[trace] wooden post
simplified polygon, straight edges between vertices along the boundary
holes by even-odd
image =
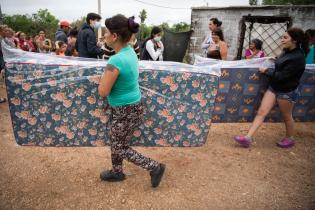
[[[100,41],[99,40],[102,36],[102,28],[101,26],[98,30],[98,40],[96,41]],[[98,13],[101,17],[101,0],[98,0]]]

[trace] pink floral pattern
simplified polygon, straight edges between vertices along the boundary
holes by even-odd
[[[23,145],[54,146],[103,146],[109,143],[109,124],[111,120],[110,110],[106,109],[107,101],[98,95],[98,83],[104,68],[93,66],[86,67],[54,65],[42,65],[38,60],[36,64],[27,64],[11,63],[7,64],[6,81],[11,115],[15,137],[18,144]],[[145,106],[144,123],[134,132],[132,145],[155,146],[165,146],[186,147],[203,145],[206,141],[209,130],[219,77],[203,72],[199,73],[191,70],[188,64],[183,67],[180,63],[165,67],[157,65],[145,64],[141,65],[139,81],[142,93],[142,98]]]

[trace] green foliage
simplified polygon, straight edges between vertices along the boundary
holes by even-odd
[[[303,5],[314,4],[315,2],[314,0],[263,0],[262,4],[265,5],[286,5],[290,4],[295,5]]]
[[[54,16],[46,9],[41,9],[36,13],[31,15],[8,15],[4,14],[3,19],[3,23],[7,25],[17,32],[17,31],[21,31],[25,33],[27,36],[31,36],[37,34],[38,34],[38,32],[42,30],[46,32],[46,37],[53,39],[57,28],[59,20]]]
[[[140,27],[139,33],[137,38],[141,41],[142,41],[149,37],[153,26],[149,26],[144,23],[147,17],[147,13],[144,9],[140,12],[139,17],[141,22]],[[180,32],[189,31],[190,29],[190,24],[184,23],[186,22],[182,22],[172,25],[174,26],[170,26],[166,21],[159,26],[160,27],[163,29],[166,29],[175,32]]]
[[[163,22],[159,27],[163,29],[164,30],[165,29],[170,30],[170,26],[169,25],[167,22]]]
[[[86,21],[86,17],[84,16],[85,17],[81,17],[81,18],[77,20],[72,22],[71,25],[72,28],[76,28],[75,27],[79,30]]]
[[[140,12],[139,17],[142,25],[143,24],[144,24],[145,21],[147,17],[147,13],[145,9],[144,9]]]
[[[174,24],[170,29],[171,31],[176,32],[186,32],[191,30],[191,28],[190,24],[188,24],[185,22],[179,22],[181,23]]]
[[[249,4],[252,5],[257,5],[258,4],[258,0],[249,0]]]
[[[174,32],[185,32],[191,30],[190,26],[191,25],[184,22],[182,22],[175,24],[171,26],[167,23],[165,22],[158,26],[161,27],[164,31],[165,29]],[[151,33],[152,27],[154,26],[147,26],[147,25],[142,23],[141,25],[140,23],[140,33],[138,34],[138,38],[139,40],[143,40],[149,37]]]
[[[140,25],[139,37],[138,39],[141,40],[143,40],[150,36],[152,28],[152,26],[148,26],[143,23]]]
[[[13,29],[13,30],[18,31],[22,31],[26,33],[29,32],[33,31],[33,24],[32,17],[28,15],[14,15],[10,16],[5,14],[3,16],[3,23],[7,25]]]

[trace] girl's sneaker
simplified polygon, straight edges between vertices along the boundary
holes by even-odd
[[[288,148],[293,147],[295,143],[294,139],[290,138],[284,138],[278,142],[277,145],[279,147],[284,148]]]
[[[123,181],[125,178],[125,174],[122,172],[114,172],[111,170],[107,170],[102,172],[101,171],[100,178],[104,181],[112,182]]]
[[[242,146],[245,147],[249,147],[252,141],[253,140],[249,137],[245,136],[236,136],[235,135],[234,140]]]

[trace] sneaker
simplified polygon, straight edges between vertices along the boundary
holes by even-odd
[[[159,164],[157,168],[156,168],[150,172],[151,180],[151,184],[153,188],[154,188],[158,187],[164,173],[166,166],[163,164]]]
[[[122,172],[118,172],[116,173],[111,170],[108,170],[101,172],[100,177],[103,181],[113,182],[122,181],[125,179],[125,174]]]
[[[284,138],[276,144],[278,145],[276,146],[283,148],[289,148],[294,146],[295,142],[292,138]]]
[[[235,141],[244,147],[249,147],[251,143],[252,139],[246,136],[235,136],[234,139]]]

